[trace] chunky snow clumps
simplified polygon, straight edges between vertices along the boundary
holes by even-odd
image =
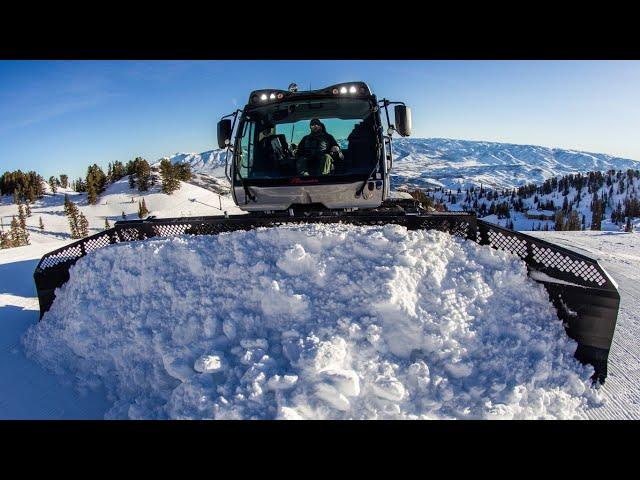
[[[113,405],[106,418],[280,418],[284,419],[479,418],[582,418],[586,409],[600,401],[588,382],[592,369],[580,365],[572,356],[577,344],[567,337],[543,287],[527,277],[525,264],[516,257],[435,231],[408,231],[401,226],[359,227],[344,225],[302,225],[198,237],[182,237],[121,244],[98,250],[78,261],[48,314],[28,331],[23,340],[28,354],[53,371],[76,376],[79,387],[105,386]]]

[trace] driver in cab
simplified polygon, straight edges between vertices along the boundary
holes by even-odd
[[[310,122],[310,128],[311,132],[303,138],[297,148],[296,153],[299,176],[300,175],[306,176],[311,175],[316,176],[330,174],[334,168],[333,164],[334,160],[340,161],[344,159],[344,156],[334,137],[327,132],[323,123],[317,118],[313,118]]]

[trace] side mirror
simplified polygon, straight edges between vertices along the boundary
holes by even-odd
[[[232,123],[230,119],[223,119],[218,122],[217,127],[217,137],[218,145],[220,149],[226,149],[229,142],[230,142],[232,133]]]
[[[395,121],[395,129],[402,137],[411,136],[412,122],[411,112],[410,108],[403,105],[397,105],[394,107]]]

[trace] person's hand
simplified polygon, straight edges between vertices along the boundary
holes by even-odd
[[[337,153],[340,150],[338,146],[334,146],[331,148],[331,152],[333,153]]]

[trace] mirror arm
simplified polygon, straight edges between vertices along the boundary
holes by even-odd
[[[388,109],[388,105],[401,105],[406,106],[405,102],[397,101],[391,101],[385,98],[377,102],[384,107],[388,128],[388,134],[390,138],[394,131],[398,132],[397,131],[394,124],[391,124]]]
[[[233,148],[231,144],[231,139],[227,140],[227,145],[225,159],[225,176],[232,186],[233,183],[228,172],[228,167],[229,153],[233,152]],[[233,112],[227,115],[223,116],[220,120],[233,116],[233,121],[230,133],[232,137],[234,131],[238,116],[238,114],[243,112],[243,110],[238,109]]]

